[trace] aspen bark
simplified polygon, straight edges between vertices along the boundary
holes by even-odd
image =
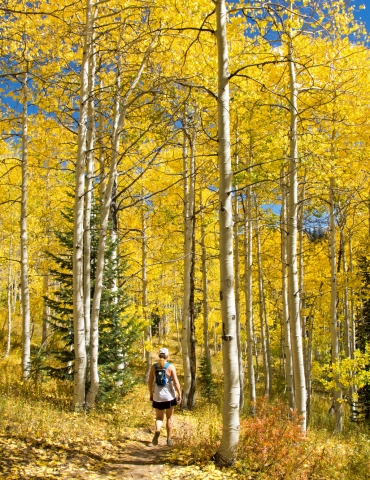
[[[240,311],[240,259],[239,250],[238,217],[238,212],[239,208],[238,201],[238,194],[236,193],[234,198],[235,204],[234,216],[235,216],[234,228],[235,270],[235,298],[236,320],[238,355],[239,371],[240,393],[240,400],[239,407],[241,411],[244,406],[244,371],[242,355],[241,334]]]
[[[348,276],[348,271],[346,251],[346,246],[344,230],[344,226],[342,226],[340,230],[342,250],[343,269],[344,279],[343,304],[344,316],[344,349],[346,358],[351,358],[352,349],[351,348],[351,327],[350,312],[349,299]]]
[[[229,87],[228,58],[228,51],[226,31],[227,15],[225,0],[218,0],[216,4],[218,65],[218,127],[219,189],[220,208],[219,212],[220,244],[220,293],[222,320],[222,345],[224,380],[223,418],[223,432],[220,446],[215,455],[215,461],[218,466],[225,466],[234,464],[239,436],[239,402],[240,394],[238,352],[236,337],[236,318],[234,288],[233,241],[232,194],[232,174],[230,148]]]
[[[287,233],[286,210],[287,209],[286,202],[286,185],[282,183],[282,195],[281,218],[281,245],[282,267],[282,305],[284,329],[285,349],[285,369],[287,390],[289,406],[292,410],[295,410],[295,402],[293,376],[293,368],[291,344],[291,337],[288,298],[287,271]]]
[[[306,387],[300,315],[300,303],[298,273],[297,258],[297,232],[298,210],[298,181],[297,177],[298,161],[297,131],[298,117],[298,88],[296,80],[296,69],[294,60],[293,47],[291,38],[288,44],[288,58],[290,82],[290,134],[289,185],[288,226],[288,249],[287,253],[288,273],[289,303],[289,317],[291,321],[291,337],[295,394],[297,412],[301,419],[303,432],[306,432]]]
[[[248,373],[248,384],[249,392],[250,412],[253,416],[255,412],[256,392],[253,352],[255,350],[256,356],[256,360],[258,356],[257,351],[257,347],[255,344],[255,338],[253,320],[253,280],[252,276],[253,272],[253,233],[252,210],[252,187],[248,186],[246,190],[244,224],[244,238],[245,260],[245,290],[246,312],[247,353]]]
[[[45,299],[48,295],[49,289],[49,267],[45,260],[44,267],[43,290],[44,297],[43,304],[43,311],[42,334],[42,339],[41,344],[44,349],[47,350],[47,346],[49,336],[50,318],[50,308]],[[50,251],[50,233],[49,229],[50,225],[50,220],[48,217],[47,224],[45,230],[45,234],[47,238],[47,250]],[[47,172],[46,177],[47,187],[46,185],[47,203],[47,208],[50,209],[49,190],[50,190],[49,181],[49,172]]]
[[[263,276],[261,253],[261,247],[259,226],[256,215],[256,229],[257,251],[258,280],[259,292],[259,314],[260,318],[261,340],[262,351],[264,370],[265,391],[265,395],[272,395],[272,378],[271,361],[269,341],[269,336],[267,333],[268,326],[265,317],[265,300]]]
[[[147,383],[149,377],[150,371],[152,364],[152,356],[150,348],[151,340],[151,328],[150,319],[148,313],[148,291],[147,268],[147,240],[146,217],[146,213],[143,205],[141,217],[142,223],[142,304],[144,317],[146,326],[144,333],[144,345],[145,351],[146,369],[144,378],[144,382]]]
[[[113,303],[117,305],[119,300],[118,295],[118,281],[117,276],[119,257],[119,246],[118,242],[119,226],[119,212],[117,204],[117,195],[118,189],[117,180],[116,178],[113,184],[110,211],[112,227],[111,232],[111,241],[112,247],[111,261],[114,266],[114,275],[111,280],[110,289],[113,295]],[[119,372],[125,369],[126,365],[123,360],[124,357],[121,345],[117,350],[117,362],[116,368],[118,373]],[[117,386],[122,386],[123,379],[115,381]],[[119,321],[117,318],[115,321]]]
[[[191,385],[190,352],[190,314],[189,310],[190,302],[190,291],[191,287],[190,283],[191,265],[192,233],[192,225],[191,213],[194,209],[192,203],[192,197],[189,184],[189,178],[191,175],[191,170],[189,167],[188,144],[188,137],[186,129],[186,121],[184,121],[183,156],[183,178],[184,200],[184,287],[182,315],[182,330],[181,335],[182,355],[184,376],[184,380],[182,396],[182,408],[188,408],[188,398]]]
[[[351,358],[354,358],[354,354],[356,347],[356,336],[355,319],[355,315],[354,294],[352,286],[349,290],[350,292],[350,321],[351,343],[350,348],[351,354]],[[357,393],[356,377],[355,379],[356,374],[353,372],[354,380],[353,385],[351,385],[350,393],[351,395],[351,417],[354,422],[357,417],[357,403],[353,396]],[[349,273],[352,278],[353,272],[353,259],[352,242],[352,238],[353,237],[349,236]]]
[[[335,372],[334,375],[334,379],[335,385],[333,391],[333,403],[335,415],[335,429],[338,433],[342,433],[342,405],[341,401],[342,397],[342,392],[339,380],[339,372],[337,372],[339,365],[339,344],[338,337],[337,314],[337,274],[336,255],[335,224],[334,186],[334,178],[331,176],[330,181],[329,195],[330,211],[330,231],[329,248],[331,277],[331,328],[332,352],[331,356],[332,366]]]
[[[181,340],[179,328],[179,324],[178,319],[181,318],[181,308],[178,308],[178,306],[176,302],[174,305],[174,316],[176,329],[177,341],[177,350],[180,354],[182,351],[181,344]]]
[[[308,346],[307,329],[306,325],[307,319],[305,311],[306,305],[304,286],[304,209],[305,195],[306,173],[305,171],[302,181],[302,187],[300,204],[299,225],[298,229],[299,231],[299,280],[300,302],[301,325],[302,333],[302,340],[304,363],[306,386],[306,392],[307,424],[310,418],[311,402],[311,380],[310,376],[311,368],[311,357],[309,353]]]
[[[7,289],[7,342],[6,349],[5,353],[3,357],[5,359],[7,358],[10,352],[11,346],[11,341],[12,319],[12,259],[11,261],[12,255],[12,237],[10,237],[9,254],[8,276]]]
[[[235,299],[236,319],[237,337],[238,355],[239,371],[240,393],[240,400],[239,407],[241,411],[244,406],[244,370],[242,354],[241,335],[240,308],[240,266],[239,243],[239,206],[238,185],[235,183],[234,206],[234,234],[235,266]],[[238,151],[236,154],[236,169],[238,166]],[[238,147],[238,137],[237,139],[237,149]]]
[[[91,50],[91,43],[93,24],[93,0],[87,0],[86,7],[86,14],[83,53],[81,69],[80,107],[79,114],[78,143],[77,159],[76,159],[74,219],[73,262],[73,304],[74,338],[75,365],[74,372],[74,390],[73,405],[75,410],[80,410],[84,408],[85,404],[86,351],[85,334],[83,268],[84,203],[85,187],[85,170],[84,172],[87,148],[87,128],[88,106],[89,82],[89,66]]]
[[[209,366],[211,370],[211,358],[209,344],[209,335],[208,331],[209,327],[209,317],[208,294],[208,289],[207,266],[207,253],[205,241],[206,231],[205,232],[204,208],[202,198],[202,192],[200,192],[200,207],[201,237],[200,241],[201,245],[202,259],[202,277],[203,297],[202,301],[203,305],[203,340],[205,355]]]
[[[87,373],[89,369],[90,326],[91,328],[91,216],[93,197],[94,158],[95,126],[94,88],[95,80],[95,68],[94,36],[93,31],[91,33],[89,53],[88,89],[87,96],[88,107],[87,114],[87,130],[86,171],[85,189],[84,236],[83,254],[84,272],[84,311],[85,333],[85,340],[87,356]]]
[[[99,178],[99,195],[101,204],[102,206],[105,193],[106,183],[106,177],[104,155],[104,121],[103,110],[102,97],[103,85],[103,81],[100,77],[99,82],[99,86],[98,103],[99,107],[98,116],[98,121],[97,134],[99,147],[98,150]]]
[[[191,381],[187,402],[187,408],[191,409],[195,406],[196,384],[196,349],[195,326],[195,310],[194,305],[195,283],[195,218],[195,149],[196,131],[194,127],[190,140],[191,153],[190,176],[190,184],[189,193],[191,197],[191,202],[190,202],[192,210],[188,213],[191,213],[191,252],[190,259],[191,263],[190,268],[190,286],[189,309],[189,327],[190,340],[189,344]]]
[[[30,302],[28,272],[28,230],[27,226],[28,206],[28,114],[28,74],[26,73],[24,79],[22,91],[23,97],[22,106],[22,165],[21,210],[21,293],[22,315],[22,374],[24,379],[29,379],[29,371],[31,364],[30,347],[31,349]]]

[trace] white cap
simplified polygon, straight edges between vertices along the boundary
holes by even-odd
[[[165,354],[165,356],[168,356],[168,349],[166,348],[162,348],[159,350],[159,354]]]

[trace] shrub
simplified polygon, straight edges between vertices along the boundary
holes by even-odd
[[[318,453],[314,454],[314,449],[307,440],[301,430],[300,418],[294,415],[286,405],[279,401],[270,403],[265,396],[256,404],[256,416],[241,420],[240,441],[238,451],[238,460],[236,464],[236,471],[252,478],[301,479],[312,478],[313,471],[318,460]]]

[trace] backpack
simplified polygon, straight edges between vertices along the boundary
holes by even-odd
[[[155,381],[158,386],[165,386],[168,384],[168,380],[166,376],[166,370],[170,364],[169,362],[166,362],[164,366],[164,368],[159,368],[157,363],[154,365],[155,369]]]

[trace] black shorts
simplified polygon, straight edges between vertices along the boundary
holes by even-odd
[[[153,408],[155,408],[161,410],[165,410],[177,405],[177,400],[175,397],[173,400],[165,402],[159,402],[153,401],[152,404]]]

